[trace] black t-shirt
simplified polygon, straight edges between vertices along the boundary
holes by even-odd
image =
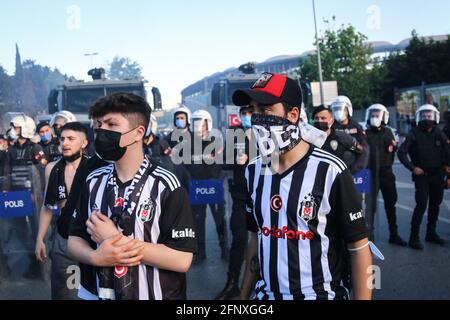
[[[182,188],[177,178],[170,172],[152,163],[152,167],[141,194],[136,201],[135,219],[133,237],[149,243],[162,244],[177,251],[195,252],[195,234],[192,214],[189,204],[186,190]],[[80,204],[72,220],[70,235],[79,237],[87,241],[93,249],[98,248],[87,232],[85,223],[94,208],[112,218],[112,213],[110,208],[114,208],[115,200],[107,196],[107,185],[114,169],[113,164],[98,169],[91,173],[83,185]],[[133,280],[132,296],[144,300],[177,300],[186,298],[186,275],[142,264],[139,266],[138,279]],[[81,287],[79,291],[79,296],[85,299],[105,298],[105,290],[97,285],[97,268],[81,264]],[[118,183],[119,189],[119,197],[126,192],[130,185]]]
[[[72,186],[65,205],[61,210],[61,214],[57,221],[57,228],[58,232],[63,238],[67,239],[69,235],[69,231],[71,220],[75,210],[80,204],[81,198],[82,188],[86,181],[86,180],[90,173],[97,169],[109,164],[96,155],[84,162],[80,163],[73,180]]]

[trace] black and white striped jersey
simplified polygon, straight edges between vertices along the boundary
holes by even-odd
[[[133,234],[134,238],[150,243],[161,244],[173,249],[186,252],[195,252],[195,234],[192,213],[190,208],[186,191],[180,184],[175,175],[151,162],[151,167],[141,193],[130,208],[136,207]],[[124,194],[128,193],[131,183],[123,183],[117,181],[119,198],[115,199],[107,196],[108,182],[114,170],[114,166],[110,165],[95,170],[88,177],[81,198],[81,204],[74,214],[69,235],[84,238],[94,250],[98,247],[90,238],[85,224],[90,215],[92,210],[96,210],[112,218],[111,208],[120,206],[123,201]],[[138,279],[132,279],[132,287],[130,296],[140,300],[174,300],[186,299],[186,274],[161,269],[142,264],[138,268],[138,272],[129,273],[133,275],[137,275]],[[117,299],[114,293],[114,288],[102,287],[98,268],[81,264],[81,281],[78,296],[83,299]],[[116,267],[113,276],[122,277],[131,269]]]
[[[258,233],[258,252],[260,267],[260,278],[255,289],[258,299],[299,300],[328,299],[343,299],[347,297],[347,291],[342,284],[344,267],[342,259],[346,244],[358,241],[367,237],[367,232],[358,197],[351,174],[340,159],[311,145],[307,155],[283,174],[270,174],[260,157],[250,162],[246,170],[246,176],[249,193],[252,219],[249,219],[249,230]]]

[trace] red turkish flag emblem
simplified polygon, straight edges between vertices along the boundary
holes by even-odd
[[[123,277],[127,274],[128,270],[129,269],[125,266],[116,266],[114,269],[114,275],[119,279]]]
[[[124,199],[122,198],[116,198],[115,201],[114,207],[123,207],[124,203]]]
[[[230,115],[229,118],[229,126],[231,127],[240,126],[241,124],[241,122],[238,115]]]

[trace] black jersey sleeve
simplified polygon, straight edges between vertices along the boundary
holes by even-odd
[[[158,239],[158,243],[163,244],[170,248],[181,251],[188,252],[196,252],[195,230],[193,217],[186,190],[183,188],[177,188],[168,195],[164,203],[162,204],[160,222],[160,235]]]
[[[69,228],[69,236],[75,236],[79,237],[89,242],[92,246],[92,241],[90,236],[87,231],[86,222],[88,219],[89,190],[87,182],[84,182],[81,187],[79,198],[79,202],[76,204],[76,208],[73,213]]]
[[[368,229],[367,231],[365,220],[362,213],[361,200],[356,190],[353,179],[348,169],[337,175],[338,176],[334,180],[330,195],[329,201],[332,213],[335,217],[338,225],[338,232],[342,238],[347,243],[353,243],[368,237]]]

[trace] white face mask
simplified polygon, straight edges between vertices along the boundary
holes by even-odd
[[[0,145],[0,151],[4,151],[5,149],[3,145]]]
[[[14,128],[12,128],[9,132],[9,134],[8,134],[10,138],[14,141],[16,141],[20,138],[19,137],[16,132]]]
[[[337,122],[341,122],[347,119],[347,115],[345,110],[338,110],[333,112],[334,117]]]
[[[381,122],[382,122],[381,118],[377,117],[372,117],[370,120],[370,124],[372,127],[376,127],[377,128],[381,126]]]

